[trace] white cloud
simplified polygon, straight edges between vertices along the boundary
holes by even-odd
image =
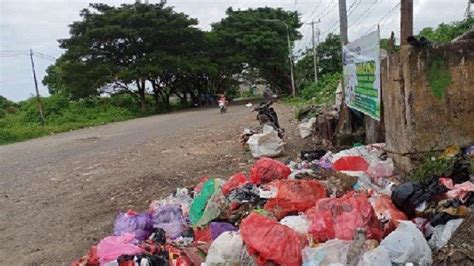
[[[68,36],[68,25],[79,18],[79,11],[83,8],[87,7],[89,2],[103,2],[108,4],[117,5],[123,3],[132,3],[136,0],[104,0],[100,1],[66,0],[0,0],[0,50],[27,50],[31,48],[45,54],[57,57],[61,54],[57,40]],[[201,29],[210,30],[210,24],[218,21],[225,16],[225,11],[230,5],[235,9],[253,8],[262,6],[281,7],[287,10],[294,10],[296,1],[296,8],[304,20],[311,20],[310,13],[314,19],[321,17],[320,27],[322,34],[321,41],[328,32],[338,32],[338,12],[336,0],[207,0],[168,0],[169,5],[175,6],[176,10],[185,13],[199,20]],[[0,62],[0,94],[14,100],[21,100],[31,96],[34,90],[29,59],[25,56],[9,57],[2,56]],[[414,14],[415,18],[415,32],[427,26],[435,26],[442,22],[449,22],[462,19],[466,5],[466,0],[415,0]],[[348,0],[347,7],[357,7],[349,17],[349,39],[354,39],[364,34],[376,25],[400,0]],[[381,24],[381,37],[388,37],[393,30],[399,36],[399,9],[395,9]],[[295,51],[311,45],[311,33],[309,25],[304,25],[301,30],[305,37],[296,44]],[[51,62],[36,58],[38,80],[42,80],[46,68]],[[46,94],[47,90],[40,83],[40,90],[42,94]],[[151,3],[159,0],[150,0]]]

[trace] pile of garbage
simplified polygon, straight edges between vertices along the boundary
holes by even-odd
[[[433,262],[432,253],[446,245],[454,232],[471,212],[473,187],[469,155],[462,151],[449,155],[455,161],[449,175],[428,177],[424,180],[399,183],[394,178],[394,163],[383,155],[383,143],[356,147],[335,153],[322,150],[302,151],[300,162],[291,162],[287,165],[269,158],[261,158],[255,162],[248,174],[236,173],[227,180],[203,177],[193,189],[178,188],[176,192],[165,198],[151,202],[148,210],[141,213],[133,211],[118,214],[114,224],[113,234],[104,238],[90,249],[85,256],[74,262],[73,265],[180,265],[360,265],[386,265],[412,263],[419,265],[428,265]]]

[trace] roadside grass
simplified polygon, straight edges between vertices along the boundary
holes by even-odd
[[[0,145],[12,143],[54,134],[64,132],[121,121],[163,113],[167,111],[182,109],[179,103],[172,103],[170,110],[153,110],[152,104],[147,104],[146,111],[142,112],[134,100],[129,96],[122,96],[114,98],[93,98],[85,100],[74,101],[70,101],[63,97],[59,96],[51,96],[43,98],[46,121],[44,128],[41,126],[39,116],[36,108],[36,102],[32,99],[19,103],[17,108],[13,111],[5,113],[0,119]]]

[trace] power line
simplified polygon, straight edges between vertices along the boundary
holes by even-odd
[[[356,24],[361,18],[366,17],[366,19],[369,15],[374,9],[373,9],[377,4],[381,2],[380,0],[375,0],[374,3],[361,13],[354,21],[351,25],[349,25],[350,27]]]
[[[374,26],[370,28],[368,32],[366,34],[370,33],[370,31],[378,25],[382,25],[393,13],[396,10],[398,10],[398,8],[401,4],[401,2],[399,2],[384,15]]]

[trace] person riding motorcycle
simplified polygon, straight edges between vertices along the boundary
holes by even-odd
[[[227,110],[228,101],[225,95],[221,95],[219,99],[218,98],[218,103],[220,110],[221,113],[225,113]]]

